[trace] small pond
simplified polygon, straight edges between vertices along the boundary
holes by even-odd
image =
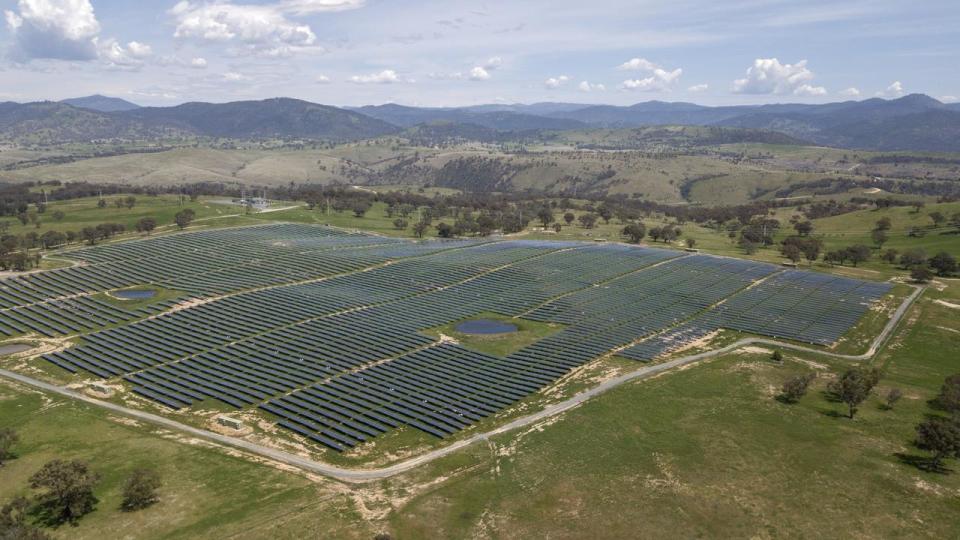
[[[13,343],[11,344],[0,344],[0,356],[10,355],[26,351],[31,349],[34,347],[32,345],[20,343]]]
[[[156,291],[150,290],[122,290],[118,291],[114,291],[110,294],[118,298],[132,300],[139,300],[152,298],[156,295]]]
[[[519,329],[516,325],[496,320],[486,319],[477,319],[462,322],[456,325],[455,329],[459,332],[466,334],[485,335],[502,334],[515,332]]]

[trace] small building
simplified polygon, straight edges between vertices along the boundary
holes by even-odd
[[[109,396],[113,394],[114,390],[110,387],[102,383],[99,382],[95,382],[90,385],[90,389],[94,392],[102,395]]]
[[[243,422],[234,418],[223,415],[219,415],[216,420],[219,425],[238,431],[243,430],[244,426]]]

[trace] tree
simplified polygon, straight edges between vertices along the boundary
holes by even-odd
[[[107,202],[105,199],[101,198],[100,197],[97,204],[98,208],[104,208],[107,206]]]
[[[846,248],[847,257],[855,268],[860,262],[864,262],[868,260],[870,256],[870,248],[867,246],[862,244],[858,244]]]
[[[935,227],[939,227],[945,222],[946,218],[940,211],[935,211],[928,214],[933,222]]]
[[[62,221],[65,216],[64,212],[60,210],[55,210],[52,215],[55,221],[60,222],[58,221]]]
[[[136,223],[135,227],[138,232],[145,233],[148,235],[156,228],[157,223],[155,219],[151,217],[143,217]]]
[[[784,256],[788,258],[791,262],[795,264],[799,262],[802,256],[801,252],[798,246],[792,244],[788,244],[783,247],[783,252]]]
[[[803,375],[799,375],[788,378],[784,383],[781,389],[781,398],[788,403],[795,403],[801,399],[806,393],[811,383],[817,376],[813,373]]]
[[[31,488],[44,490],[37,498],[37,502],[43,507],[43,511],[52,523],[76,522],[79,518],[93,510],[97,502],[92,490],[100,477],[91,471],[85,462],[78,460],[67,461],[56,459],[47,463],[36,473],[29,478]]]
[[[771,355],[771,360],[772,360],[779,363],[783,362],[783,355],[781,351],[779,350],[774,350],[772,354]]]
[[[881,259],[888,264],[892,264],[896,262],[899,252],[895,249],[890,248],[886,250],[881,256]]]
[[[597,215],[590,213],[586,213],[579,216],[578,220],[584,228],[588,229],[592,229],[595,225],[597,220]]]
[[[801,221],[794,224],[794,228],[799,236],[809,236],[814,229],[812,222],[808,220],[804,220],[806,221]]]
[[[371,207],[371,203],[365,200],[359,200],[352,205],[352,212],[356,218],[360,218],[364,217],[366,213]]]
[[[414,225],[413,229],[414,233],[418,238],[422,238],[426,231],[429,227],[430,223],[426,221],[419,221]]]
[[[884,217],[876,222],[875,230],[882,231],[889,231],[892,227],[892,220],[888,217]]]
[[[408,226],[408,221],[402,218],[396,218],[393,222],[393,226],[398,230],[405,230]]]
[[[934,274],[928,267],[924,266],[915,266],[910,270],[911,279],[918,283],[928,283],[932,279]]]
[[[917,447],[932,453],[931,464],[934,469],[941,468],[943,459],[950,457],[960,457],[960,422],[957,418],[949,419],[938,416],[932,416],[916,427],[917,432],[916,443]]]
[[[537,217],[541,222],[544,228],[545,228],[551,223],[555,220],[553,212],[548,206],[544,206],[537,212]]]
[[[8,503],[0,507],[0,539],[9,540],[49,540],[50,538],[45,532],[27,523],[27,517],[30,511],[30,502],[25,497],[19,496]]]
[[[136,198],[135,197],[131,195],[132,196],[127,196],[124,200],[124,205],[125,205],[127,209],[131,209],[135,206],[136,202]]]
[[[174,220],[177,226],[182,230],[188,226],[193,220],[195,216],[195,212],[191,209],[185,209],[180,211],[175,214]]]
[[[696,244],[696,240],[692,237],[688,237],[686,240],[686,244],[689,249],[693,249]]]
[[[154,469],[139,468],[134,470],[124,485],[123,494],[122,509],[128,511],[136,510],[148,507],[158,501],[158,496],[157,491],[161,485],[160,475]]]
[[[935,399],[936,404],[943,409],[955,413],[960,413],[960,373],[947,377],[941,387],[940,393]]]
[[[900,263],[903,268],[908,269],[920,265],[925,265],[927,260],[926,253],[921,249],[912,249],[903,253],[900,257]]]
[[[621,232],[622,235],[628,238],[631,243],[639,243],[646,235],[646,227],[641,223],[631,223],[626,225]]]
[[[958,265],[956,258],[944,251],[938,253],[929,259],[929,266],[938,272],[936,273],[942,277],[948,276],[957,271]]]
[[[82,240],[86,241],[89,245],[94,245],[99,237],[99,233],[95,227],[84,227],[81,231],[80,235]]]
[[[893,409],[894,405],[901,399],[903,395],[901,390],[898,388],[891,388],[888,392],[885,399],[887,409]]]
[[[661,238],[662,232],[662,228],[660,227],[654,227],[650,229],[648,233],[651,239],[655,242],[660,238]]]
[[[562,225],[558,222],[556,223],[554,223],[553,228],[555,232],[559,234],[562,230]]]
[[[15,457],[15,455],[12,451],[12,447],[19,441],[19,437],[14,429],[8,427],[0,429],[0,467],[2,467],[5,461],[9,461]]]
[[[568,226],[576,219],[576,215],[571,212],[566,212],[563,216],[564,221],[566,222]]]
[[[874,387],[879,381],[879,372],[875,369],[866,369],[858,367],[847,371],[830,385],[830,389],[840,401],[848,405],[849,418],[854,418],[859,406],[867,398]]]
[[[889,240],[889,236],[885,231],[880,229],[877,229],[871,232],[871,238],[873,242],[877,245],[878,250],[882,249],[883,244]]]
[[[442,238],[451,238],[455,236],[455,233],[453,227],[441,221],[436,227],[438,232],[438,236]]]

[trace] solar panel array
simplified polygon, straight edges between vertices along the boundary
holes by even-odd
[[[65,369],[125,380],[137,394],[176,409],[212,399],[236,408],[257,407],[276,417],[280,426],[334,449],[344,450],[398,426],[410,426],[440,437],[448,436],[526,397],[600,355],[615,354],[646,361],[723,327],[817,343],[837,340],[889,286],[778,268],[764,263],[613,244],[523,241],[411,242],[304,225],[275,225],[187,234],[85,249],[72,254],[87,265],[39,274],[0,287],[3,310],[23,317],[65,301],[84,306],[76,317],[41,316],[31,325],[23,323],[12,331],[45,330],[53,334],[83,333],[82,344],[44,357]],[[504,357],[484,354],[427,335],[422,331],[486,312],[556,324],[557,332]],[[181,290],[197,301],[188,308],[162,312],[163,304],[129,312],[92,299],[91,292],[145,283]],[[45,296],[44,286],[66,281]]]

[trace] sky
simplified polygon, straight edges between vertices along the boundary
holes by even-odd
[[[925,93],[946,102],[960,101],[960,3],[956,0],[609,0],[524,0],[502,1],[418,0],[0,0],[0,101],[56,100],[98,93],[123,98],[142,105],[165,106],[191,101],[222,102],[283,96],[340,106],[392,103],[421,106],[461,106],[488,103],[562,102],[628,104],[651,100],[686,101],[709,105],[799,102],[814,103]]]

